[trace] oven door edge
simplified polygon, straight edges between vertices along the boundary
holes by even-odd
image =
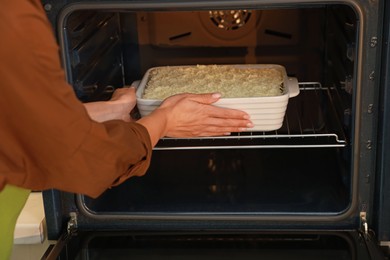
[[[161,259],[178,256],[182,259],[213,259],[218,256],[228,259],[260,257],[262,259],[284,259],[287,255],[291,259],[312,259],[318,257],[322,259],[331,259],[338,256],[348,259],[364,260],[373,259],[377,260],[385,259],[384,254],[373,237],[357,231],[338,231],[310,232],[305,231],[293,232],[280,232],[212,233],[201,234],[197,233],[175,233],[171,232],[155,233],[137,233],[125,231],[83,232],[74,231],[70,233],[63,233],[55,245],[49,248],[42,259],[89,259],[89,255],[102,256],[112,254],[111,258],[116,259],[116,255],[120,260],[125,256],[130,257],[133,253],[141,259],[157,257]]]
[[[389,42],[390,38],[390,3],[385,0],[384,14],[384,18],[382,22],[382,29],[383,27],[382,51],[380,87],[380,97],[378,109],[379,117],[378,146],[378,163],[375,183],[377,184],[375,188],[375,206],[374,211],[375,213],[373,226],[376,232],[378,240],[390,247],[390,200],[386,199],[390,197],[390,154],[389,150],[390,142],[390,74],[390,46]]]

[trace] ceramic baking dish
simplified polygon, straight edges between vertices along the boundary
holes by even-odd
[[[284,67],[280,65],[268,64],[257,64],[255,65],[229,65],[239,69],[258,68],[274,68],[279,70],[283,76],[283,86],[281,95],[276,96],[258,97],[232,98],[222,98],[213,105],[220,107],[236,109],[244,111],[248,113],[255,127],[247,129],[247,131],[270,131],[279,129],[282,125],[289,98],[297,96],[299,93],[299,89],[298,82],[296,78],[287,77],[286,71]],[[161,104],[162,100],[148,99],[143,99],[143,93],[149,79],[149,75],[152,70],[160,68],[161,67],[154,67],[147,71],[141,81],[140,81],[136,92],[137,104],[138,109],[142,117],[149,114]]]

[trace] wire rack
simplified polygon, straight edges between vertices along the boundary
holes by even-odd
[[[286,112],[282,127],[276,131],[262,132],[250,132],[234,133],[228,136],[189,138],[162,138],[153,150],[174,150],[197,149],[224,149],[241,148],[245,149],[252,148],[288,148],[333,147],[345,147],[347,144],[346,138],[342,124],[335,107],[342,101],[337,89],[333,87],[332,88],[324,87],[318,82],[299,82],[300,94],[296,97],[290,99]]]

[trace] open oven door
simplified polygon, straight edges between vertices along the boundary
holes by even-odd
[[[290,259],[303,260],[307,259],[326,260],[346,259],[357,260],[377,260],[386,259],[383,251],[374,235],[363,222],[362,227],[334,230],[325,227],[321,230],[317,228],[307,229],[285,229],[277,228],[270,230],[255,227],[248,229],[240,228],[232,230],[234,223],[229,224],[230,228],[223,229],[201,228],[190,229],[191,223],[188,223],[187,228],[175,229],[167,228],[169,221],[156,222],[150,219],[145,222],[141,220],[127,220],[120,217],[116,218],[105,218],[100,221],[80,210],[80,205],[69,203],[68,199],[74,202],[78,195],[62,193],[62,199],[59,191],[44,191],[44,202],[46,202],[46,222],[49,228],[48,238],[57,242],[49,247],[42,259],[54,260],[95,259],[157,259],[161,260],[168,259],[188,260],[209,259],[258,259],[267,260]],[[49,200],[57,202],[51,204]],[[132,229],[129,222],[133,223]]]
[[[358,232],[350,231],[336,232],[301,232],[297,233],[285,232],[262,233],[258,232],[246,233],[211,233],[205,234],[183,233],[152,233],[106,232],[79,232],[61,237],[56,245],[49,249],[44,259],[125,259],[157,259],[161,260],[170,259],[189,259],[193,260],[204,259],[268,259],[272,260],[285,259],[295,259],[299,260],[312,259],[322,260],[349,259],[362,260],[369,259],[376,260],[385,259],[375,243]]]

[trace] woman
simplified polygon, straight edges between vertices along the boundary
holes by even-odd
[[[148,116],[133,122],[129,117],[129,113],[136,104],[133,88],[117,90],[110,101],[82,104],[76,97],[71,87],[66,82],[58,54],[59,50],[49,22],[39,0],[1,0],[0,19],[0,33],[2,37],[0,52],[0,77],[1,81],[0,114],[1,143],[0,150],[0,236],[0,259],[8,259],[12,243],[12,236],[16,219],[26,200],[30,190],[57,189],[96,197],[109,187],[118,185],[130,177],[144,175],[151,160],[152,148],[162,136],[183,137],[225,135],[253,126],[247,114],[241,111],[218,108],[211,105],[220,98],[220,94],[181,94],[166,99],[161,106]]]

